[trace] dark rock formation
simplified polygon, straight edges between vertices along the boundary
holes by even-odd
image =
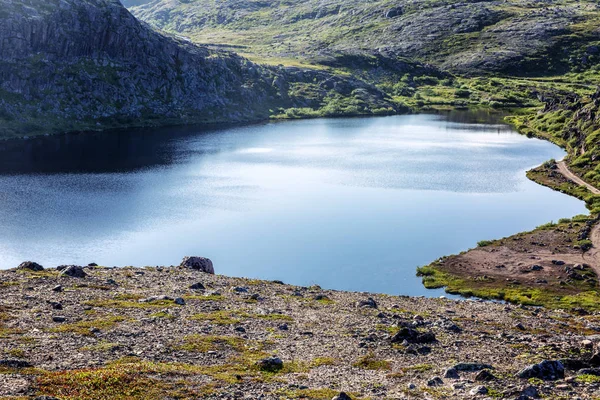
[[[214,269],[212,261],[208,258],[202,257],[186,256],[182,261],[180,265],[181,267],[188,268],[201,271],[210,274],[214,274]]]
[[[42,271],[45,269],[41,265],[35,262],[29,261],[27,261],[22,263],[16,268],[19,270]]]
[[[555,380],[564,378],[564,368],[563,364],[559,361],[553,361],[545,360],[537,364],[532,365],[525,368],[517,374],[519,378],[536,378],[544,380]]]

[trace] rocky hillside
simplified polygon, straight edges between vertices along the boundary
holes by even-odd
[[[179,267],[117,268],[71,266],[45,269],[29,261],[16,269],[0,271],[0,397],[8,399],[134,400],[139,399],[320,399],[324,400],[409,399],[595,399],[600,386],[599,315],[595,313],[576,315],[564,311],[486,302],[417,298],[332,291],[315,286],[300,287],[274,282],[220,276],[202,272],[185,262]]]
[[[131,9],[136,16],[158,28],[186,36],[200,43],[231,45],[244,54],[276,61],[281,59],[317,63],[338,53],[356,49],[389,54],[435,64],[444,69],[463,74],[506,73],[517,75],[555,74],[588,67],[600,62],[600,31],[597,27],[600,20],[600,6],[597,1],[587,0],[482,0],[376,0],[367,2],[355,0],[228,0],[215,2],[211,0],[153,0]]]
[[[0,0],[0,126],[0,137],[56,132],[61,131],[193,122],[232,122],[264,119],[281,107],[311,107],[317,109],[333,102],[329,114],[363,114],[396,112],[396,107],[375,87],[353,78],[335,77],[323,72],[259,66],[231,52],[217,51],[194,45],[183,39],[162,35],[136,19],[116,0]],[[309,83],[306,96],[294,83]]]
[[[524,133],[547,138],[567,149],[569,153],[568,160],[570,166],[577,174],[596,187],[600,187],[600,87],[589,96],[571,92],[560,92],[546,94],[543,98],[546,106],[536,114],[514,117],[513,122]],[[593,211],[600,212],[600,199],[592,198],[596,205]]]

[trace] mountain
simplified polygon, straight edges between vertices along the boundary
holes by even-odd
[[[0,137],[6,137],[79,130],[187,123],[231,122],[261,120],[290,107],[310,107],[312,111],[327,107],[321,114],[345,114],[393,113],[399,111],[385,94],[372,85],[351,77],[333,76],[324,71],[260,66],[234,53],[195,45],[182,38],[160,34],[134,17],[117,0],[0,0],[0,126]]]
[[[535,75],[556,74],[587,67],[600,61],[600,28],[600,6],[596,0],[504,0],[500,1],[478,0],[373,0],[368,2],[357,0],[154,0],[131,8],[133,13],[156,28],[186,36],[196,42],[227,45],[252,58],[275,61],[282,60],[318,64],[339,52],[355,51],[381,52],[435,65],[442,69],[461,74],[474,75],[488,74]]]

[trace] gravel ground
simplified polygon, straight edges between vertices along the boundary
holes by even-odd
[[[220,276],[180,267],[110,268],[84,267],[85,277],[66,276],[55,269],[32,271],[28,269],[0,271],[0,398],[34,398],[45,395],[62,399],[231,398],[274,399],[297,398],[330,399],[343,391],[353,399],[435,399],[517,398],[586,399],[600,398],[600,356],[594,356],[600,330],[600,314],[575,315],[563,311],[479,301],[411,297],[323,290],[319,287],[298,287],[272,282]],[[517,376],[524,368],[543,361],[550,361],[526,372]]]

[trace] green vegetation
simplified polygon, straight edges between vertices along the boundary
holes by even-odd
[[[93,334],[89,329],[95,328],[103,330],[107,330],[113,328],[120,322],[126,321],[125,317],[114,315],[108,315],[98,319],[92,320],[81,321],[73,323],[65,323],[50,329],[51,332],[62,333],[74,333],[86,336],[92,336]]]
[[[239,323],[244,319],[261,319],[271,321],[285,321],[292,322],[293,318],[289,316],[275,313],[273,314],[261,314],[249,313],[242,310],[220,310],[211,312],[195,314],[189,318],[196,321],[205,321],[219,325],[231,325]]]
[[[502,300],[514,303],[560,309],[568,309],[581,308],[589,310],[600,310],[600,293],[596,288],[597,283],[592,283],[581,281],[577,281],[569,285],[561,286],[557,285],[547,286],[542,288],[528,287],[491,279],[484,279],[474,276],[459,276],[443,270],[435,263],[417,269],[417,275],[423,277],[423,283],[426,288],[444,288],[449,293],[462,295],[468,297],[474,296],[486,299],[493,299]],[[589,271],[594,276],[596,275]]]
[[[359,358],[353,365],[355,367],[368,370],[391,370],[391,365],[390,361],[378,359],[372,352],[366,355]]]

